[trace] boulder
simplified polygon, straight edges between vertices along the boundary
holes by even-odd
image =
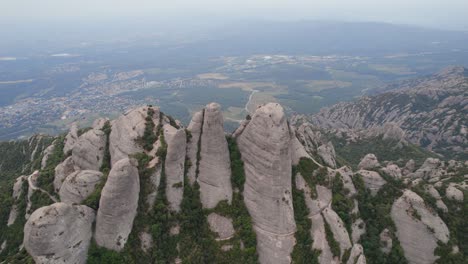
[[[291,184],[291,151],[290,147],[291,139],[285,114],[282,107],[276,103],[269,103],[257,109],[251,120],[237,140],[244,164],[246,180],[244,187],[244,201],[253,221],[254,229],[256,231],[259,257],[260,263],[291,263],[290,254],[295,243],[294,233],[296,228],[292,203]]]
[[[360,175],[361,175],[363,180],[366,187],[366,188],[370,189],[372,195],[376,195],[380,188],[387,183],[377,172],[373,171],[364,170],[360,170],[356,173]]]
[[[110,172],[107,180],[102,190],[96,222],[95,239],[98,245],[113,250],[118,251],[122,250],[132,229],[134,219],[137,213],[139,194],[140,189],[139,176],[137,166],[137,160],[126,158],[115,163]]]
[[[111,157],[111,163],[112,165],[122,159],[127,158],[132,154],[138,153],[143,151],[141,145],[137,143],[137,140],[143,136],[146,125],[146,118],[148,114],[148,106],[140,107],[129,111],[122,115],[111,123],[112,129],[109,138],[109,149]],[[159,108],[153,106],[154,114],[152,118],[155,125],[157,126],[160,122],[160,113]]]
[[[93,170],[98,171],[102,165],[106,144],[107,139],[105,133],[98,129],[91,129],[79,137],[78,141],[77,141],[72,149],[72,157],[74,165],[78,168],[82,170]]]
[[[352,230],[352,235],[351,233],[353,243],[357,243],[359,242],[362,235],[365,234],[366,230],[366,226],[364,221],[360,218],[359,218],[354,222],[353,223],[351,228]]]
[[[66,178],[61,187],[59,193],[61,201],[68,204],[79,204],[89,196],[95,189],[96,185],[102,181],[103,175],[101,172],[97,171],[87,170],[78,171],[71,174]]]
[[[444,169],[440,160],[435,158],[430,158],[426,159],[422,166],[413,173],[409,175],[412,178],[418,178],[425,179],[429,180],[433,178],[440,177],[446,174],[446,172]]]
[[[54,203],[54,204],[40,208],[31,215],[24,227],[24,246],[36,263],[69,263],[86,264],[87,253],[92,235],[92,224],[95,218],[94,210],[86,206],[70,205],[63,203]]]
[[[387,166],[381,170],[383,171],[383,172],[396,179],[401,179],[402,175],[402,171],[401,170],[398,166],[399,165],[393,164],[387,164]]]
[[[61,187],[67,176],[74,172],[75,170],[74,163],[72,158],[71,156],[67,158],[61,163],[56,166],[55,170],[54,183],[53,181],[55,191],[58,193]]]
[[[232,219],[225,217],[215,213],[210,213],[207,218],[211,231],[215,232],[218,235],[217,240],[225,240],[229,239],[233,237],[235,232],[234,227],[233,229]]]
[[[184,129],[177,129],[170,125],[167,124],[163,126],[164,135],[167,145],[167,152],[165,160],[166,191],[166,195],[169,203],[170,210],[178,212],[180,211],[180,205],[183,197],[184,171],[186,152],[186,134]]]
[[[332,168],[336,168],[335,154],[335,150],[332,143],[330,142],[326,143],[328,144],[324,144],[318,147],[317,149],[317,153],[322,159],[325,164],[326,165]]]
[[[374,169],[380,166],[380,165],[377,158],[374,154],[368,154],[364,156],[364,157],[360,162],[358,165],[358,168],[367,170]]]
[[[380,234],[379,236],[380,240],[380,245],[381,245],[380,249],[383,253],[388,254],[390,253],[393,245],[393,240],[391,236],[390,232],[386,227]]]
[[[452,185],[449,185],[446,190],[446,197],[449,199],[459,201],[463,201],[464,197],[463,192]]]
[[[346,264],[366,264],[366,258],[365,258],[363,249],[362,245],[358,244],[354,244],[351,250],[351,252],[348,261],[347,260]]]
[[[446,225],[439,216],[434,213],[431,209],[426,207],[423,199],[415,193],[410,190],[405,190],[402,196],[395,201],[391,210],[391,217],[395,225],[397,231],[396,233],[404,252],[405,257],[410,263],[421,264],[425,264],[434,263],[437,258],[434,254],[434,249],[438,246],[437,242],[447,243],[449,239],[449,231]]]
[[[203,125],[200,146],[200,156],[198,180],[200,187],[200,198],[204,208],[213,208],[221,201],[226,199],[230,204],[232,200],[231,172],[230,163],[230,156],[227,141],[224,133],[223,120],[220,105],[216,103],[210,103],[205,107]]]
[[[198,146],[200,138],[201,131],[203,123],[203,119],[204,111],[199,111],[194,114],[190,123],[186,130],[190,131],[191,136],[187,143],[187,157],[191,164],[187,172],[187,176],[191,185],[196,181],[197,162],[197,158]]]

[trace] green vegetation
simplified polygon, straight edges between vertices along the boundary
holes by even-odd
[[[371,195],[369,190],[365,187],[363,179],[360,175],[355,175],[353,178],[353,182],[358,192],[356,198],[359,203],[360,216],[366,224],[366,233],[361,237],[361,241],[367,261],[371,264],[387,264],[400,263],[405,264],[407,261],[404,256],[403,251],[396,236],[392,236],[393,244],[391,252],[387,255],[380,250],[380,234],[386,227],[390,230],[392,235],[395,231],[395,227],[390,215],[391,208],[395,199],[396,199],[402,195],[400,182],[395,180],[388,179],[389,181],[380,190],[375,196]]]
[[[157,135],[155,131],[156,129],[156,125],[155,125],[153,120],[155,112],[153,108],[149,106],[147,111],[147,115],[145,119],[146,123],[145,124],[145,128],[143,136],[137,139],[137,142],[142,146],[144,150],[149,151],[153,150],[153,145],[157,138]]]
[[[351,214],[353,207],[354,209],[354,204],[353,200],[346,196],[349,194],[349,190],[344,187],[341,174],[337,172],[333,179],[332,184],[332,208],[344,222],[346,228],[349,233],[351,233],[351,228],[352,222],[356,219],[356,215]]]
[[[23,240],[23,230],[26,220],[24,216],[26,213],[27,202],[28,182],[24,181],[22,185],[21,194],[16,201],[13,200],[12,195],[12,191],[11,189],[7,192],[0,193],[0,198],[2,202],[0,209],[0,243],[4,243],[2,242],[7,240],[6,247],[0,254],[0,261],[10,260],[5,263],[10,263],[11,258],[18,253],[18,247],[22,244]],[[10,208],[15,204],[17,209],[18,214],[14,224],[8,227],[7,223],[10,212]]]
[[[462,202],[448,199],[445,196],[446,182],[439,190],[444,202],[448,208],[448,212],[442,212],[439,208],[438,213],[439,215],[449,228],[450,234],[450,240],[447,244],[439,243],[439,244],[435,251],[436,255],[440,256],[436,263],[443,264],[468,263],[468,221],[466,221],[466,214],[468,211],[468,191],[464,191],[464,196],[465,198]],[[452,249],[453,245],[458,245],[459,249],[459,253],[455,254],[452,253]]]
[[[295,234],[296,244],[293,250],[292,255],[292,259],[293,263],[307,263],[318,264],[318,256],[320,255],[320,251],[312,249],[313,240],[310,233],[311,228],[312,224],[311,220],[308,216],[308,209],[306,205],[304,192],[297,189],[295,178],[296,178],[296,174],[294,173],[297,169],[293,167],[292,182],[292,190],[294,213],[297,230]]]
[[[54,147],[52,152],[49,156],[47,160],[46,165],[39,173],[40,174],[37,180],[37,186],[43,189],[52,195],[56,193],[53,184],[55,176],[55,167],[59,164],[66,158],[63,152],[64,145],[65,135],[60,135],[55,139],[54,143]]]
[[[103,157],[103,161],[101,166],[100,171],[106,174],[107,173],[110,171],[111,167],[111,157],[109,148],[110,142],[110,135],[112,128],[110,122],[111,121],[106,121],[103,127],[102,126],[102,130],[105,134],[106,138],[106,144]]]
[[[361,159],[368,153],[373,153],[381,160],[396,161],[400,160],[405,161],[411,159],[415,160],[416,164],[422,164],[427,157],[435,157],[435,154],[431,153],[430,152],[410,143],[407,145],[397,146],[399,145],[397,140],[384,139],[380,136],[375,138],[360,140],[356,142],[348,142],[343,138],[339,138],[331,134],[326,135],[334,145],[336,153],[336,159],[339,165],[348,165],[356,169]],[[404,165],[403,163],[398,165]]]
[[[331,251],[333,256],[336,257],[336,256],[340,257],[341,251],[339,243],[336,240],[329,225],[327,221],[324,221],[324,222],[326,237],[327,240]]]

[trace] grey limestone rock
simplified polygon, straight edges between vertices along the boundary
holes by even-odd
[[[221,200],[227,200],[231,204],[232,196],[230,157],[227,141],[224,134],[223,121],[220,105],[216,103],[210,103],[205,107],[202,133],[201,137],[200,152],[200,156],[198,182],[200,186],[200,197],[204,208],[214,208]]]
[[[94,191],[97,184],[101,182],[103,175],[101,172],[97,171],[87,170],[78,171],[71,174],[66,178],[61,187],[59,193],[61,201],[68,204],[79,204],[89,196]]]
[[[79,205],[70,205],[63,203],[57,203],[40,208],[31,215],[26,224],[24,230],[24,246],[29,254],[31,255],[36,263],[48,263],[52,264],[59,263],[73,263],[82,264],[86,263],[87,253],[92,235],[92,224],[95,218],[95,213],[91,208]]]
[[[167,153],[165,161],[166,190],[166,193],[170,209],[177,212],[180,211],[180,205],[183,197],[184,171],[186,152],[186,134],[184,129],[177,129],[168,124],[163,126],[164,133],[164,137],[167,143]]]
[[[269,103],[257,109],[251,120],[237,140],[244,164],[246,179],[244,187],[244,201],[253,220],[254,228],[257,234],[259,259],[261,263],[291,263],[290,254],[295,243],[294,233],[296,228],[292,203],[291,184],[291,152],[290,145],[291,139],[287,122],[283,109],[279,104]]]
[[[112,250],[119,251],[124,247],[132,228],[134,219],[137,213],[139,194],[140,189],[139,176],[137,166],[137,160],[126,158],[115,163],[110,172],[102,191],[96,221],[96,225],[95,238],[98,245]]]

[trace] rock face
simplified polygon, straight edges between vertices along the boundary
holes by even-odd
[[[359,244],[354,244],[351,250],[350,256],[346,264],[366,264],[366,259],[364,255],[363,247]]]
[[[228,147],[224,132],[223,123],[223,118],[221,113],[220,104],[212,103],[206,106],[204,113],[203,130],[202,129],[201,142],[200,157],[198,181],[200,186],[200,196],[202,203],[205,208],[214,208],[221,200],[227,200],[231,204],[232,198],[230,159]]]
[[[65,154],[72,150],[73,147],[78,139],[78,128],[77,123],[73,123],[71,126],[69,133],[66,135],[65,139],[64,146],[63,150]]]
[[[203,123],[203,111],[199,111],[194,114],[190,123],[187,129],[191,133],[191,137],[187,144],[187,156],[191,164],[187,172],[187,176],[191,184],[195,183],[196,177],[196,164],[197,160],[198,144],[200,137],[202,127]]]
[[[434,254],[434,250],[437,246],[437,240],[447,244],[449,237],[449,231],[447,227],[440,217],[435,214],[425,206],[423,199],[415,193],[407,189],[401,197],[396,200],[393,205],[391,211],[391,216],[397,230],[397,236],[403,249],[405,257],[410,263],[421,264],[425,264],[434,263],[437,258]]]
[[[335,150],[331,142],[327,142],[329,143],[320,146],[317,150],[317,154],[321,157],[325,164],[326,165],[332,168],[336,168],[335,154]]]
[[[290,254],[295,243],[294,233],[296,228],[291,194],[291,167],[290,136],[286,118],[282,108],[279,104],[269,103],[257,109],[250,122],[238,138],[238,144],[244,164],[246,179],[244,190],[244,201],[253,220],[254,228],[257,234],[259,259],[261,263],[291,263]]]
[[[63,183],[59,193],[61,201],[68,204],[80,204],[84,200],[94,191],[96,186],[102,179],[103,175],[101,172],[88,170],[74,172],[69,175]]]
[[[386,227],[380,234],[379,237],[380,239],[381,251],[385,253],[385,254],[389,254],[391,250],[393,245],[393,241],[391,237],[390,232]]]
[[[26,176],[21,176],[16,179],[16,180],[13,186],[13,192],[12,197],[14,201],[17,201],[19,198],[23,193],[23,183],[28,180]],[[18,208],[16,204],[13,204],[13,205],[10,210],[9,218],[8,219],[7,226],[10,226],[14,224],[18,215]]]
[[[76,264],[86,263],[87,252],[92,234],[92,226],[95,216],[94,212],[91,208],[84,206],[74,206],[63,203],[56,203],[49,206],[43,207],[37,210],[31,215],[24,228],[24,245],[27,251],[33,258],[36,263],[78,263]]]
[[[429,150],[442,153],[447,157],[452,157],[458,159],[464,159],[464,154],[468,152],[468,136],[466,122],[466,115],[468,108],[467,91],[468,85],[467,70],[461,67],[452,67],[431,76],[410,80],[401,83],[396,87],[391,85],[387,91],[371,97],[365,96],[356,101],[350,102],[342,102],[328,108],[321,109],[320,112],[309,117],[309,121],[314,125],[330,130],[334,129],[357,130],[370,130],[376,126],[383,127],[387,130],[386,137],[391,139],[404,137],[406,141],[423,146]],[[399,127],[402,131],[388,127],[389,122],[393,127]]]
[[[112,122],[112,128],[109,139],[109,149],[111,156],[111,163],[114,164],[120,160],[128,157],[128,155],[137,153],[142,151],[142,147],[135,142],[138,138],[143,136],[146,125],[146,119],[148,111],[148,107],[141,107],[130,111],[121,116]],[[159,124],[159,117],[160,113],[159,108],[153,107],[154,110],[153,121],[156,125]]]
[[[363,180],[366,187],[366,188],[370,189],[372,195],[375,195],[379,191],[382,186],[386,184],[386,181],[376,172],[374,171],[360,170],[356,173],[360,175],[361,175]]]
[[[104,153],[106,145],[106,137],[103,131],[96,129],[92,129],[80,136],[78,140],[75,144],[72,150],[72,157],[74,165],[79,168],[83,170],[94,170],[98,171],[102,165]]]
[[[68,175],[69,175],[75,171],[74,164],[72,157],[68,157],[68,158],[63,161],[63,162],[56,166],[55,171],[55,172],[54,183],[53,181],[55,191],[58,193],[63,183]]]
[[[166,189],[166,193],[170,209],[177,212],[180,212],[180,206],[183,196],[184,171],[186,152],[186,134],[184,129],[177,129],[168,124],[163,126],[164,132],[164,137],[168,145],[166,158],[165,161]]]
[[[43,153],[43,157],[41,161],[41,169],[45,168],[50,155],[52,154],[55,148],[55,144],[53,143],[45,149]]]
[[[374,154],[367,154],[360,162],[358,166],[359,169],[363,169],[368,170],[373,169],[380,166],[380,165],[377,158]]]
[[[106,183],[102,191],[99,205],[99,209],[97,214],[95,238],[98,245],[110,249],[118,251],[122,250],[132,229],[133,221],[137,212],[139,193],[140,189],[139,178],[137,167],[137,160],[126,158],[115,163],[110,172]]]

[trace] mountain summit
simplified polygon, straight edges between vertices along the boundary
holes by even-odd
[[[274,103],[262,104],[232,135],[224,133],[221,106],[212,102],[195,115],[187,128],[152,105],[131,110],[114,120],[98,119],[91,128],[80,129],[74,125],[68,134],[56,137],[36,136],[27,141],[1,145],[9,153],[19,152],[26,157],[17,167],[0,167],[12,173],[21,172],[1,195],[0,260],[6,263],[176,263],[260,263],[271,264],[294,263],[432,263],[438,259],[442,261],[458,261],[466,252],[466,237],[463,232],[467,222],[456,218],[465,203],[467,163],[453,161],[445,162],[435,158],[427,158],[421,166],[410,159],[403,161],[379,160],[378,156],[371,153],[362,157],[356,170],[344,165],[336,154],[334,146],[306,121],[297,126],[287,118],[281,105]],[[370,128],[375,120],[393,120],[381,109],[374,115],[364,107],[386,107],[391,101],[375,104],[364,98],[360,106],[348,104],[326,110],[311,119],[327,128]],[[389,138],[412,139],[418,134],[404,126],[387,131]],[[445,100],[459,102],[454,92],[442,91],[428,96],[448,107],[454,107]],[[403,93],[408,99],[406,109],[414,107],[416,98]],[[437,111],[428,106],[419,113],[425,116]],[[354,119],[342,111],[359,111]],[[419,114],[410,114],[403,125]],[[461,117],[453,113],[451,121]],[[331,121],[324,121],[326,117],[337,117]]]

